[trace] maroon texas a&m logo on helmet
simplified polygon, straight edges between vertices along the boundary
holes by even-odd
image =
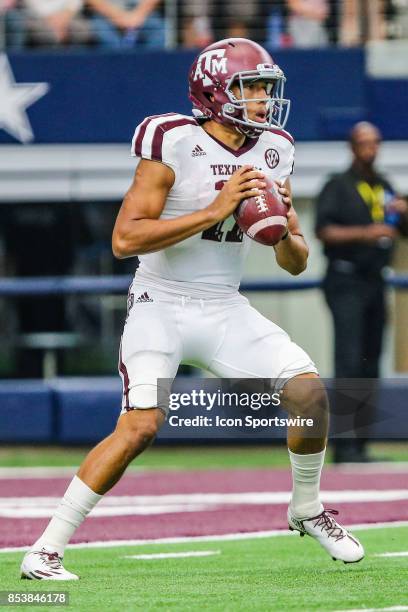
[[[226,49],[216,49],[202,52],[196,60],[194,73],[192,77],[194,81],[201,80],[204,86],[211,86],[213,82],[211,77],[215,77],[218,73],[226,75],[228,74],[227,67],[227,57],[225,57]]]
[[[231,38],[214,43],[203,50],[194,61],[189,74],[189,96],[195,108],[195,114],[201,114],[222,124],[235,126],[240,132],[251,137],[257,137],[266,129],[276,128],[282,129],[286,123],[290,107],[290,101],[283,98],[283,90],[286,79],[282,70],[274,62],[268,52],[255,42],[240,38]],[[244,87],[246,83],[261,80],[266,83],[267,98],[249,99],[245,98]],[[264,122],[255,121],[248,118],[247,103],[261,101],[266,104],[267,116]],[[233,94],[232,85],[239,85],[240,97]]]

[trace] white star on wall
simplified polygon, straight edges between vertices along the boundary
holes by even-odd
[[[7,132],[22,143],[28,143],[34,139],[34,135],[26,111],[27,108],[43,96],[49,91],[49,87],[48,83],[16,83],[10,64],[6,55],[0,54],[0,128]]]

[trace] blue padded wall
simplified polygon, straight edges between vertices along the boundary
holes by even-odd
[[[162,52],[161,51],[132,53],[45,53],[9,54],[9,61],[17,83],[48,83],[49,92],[28,108],[27,112],[32,126],[36,143],[96,143],[131,142],[135,127],[145,116],[169,112],[191,113],[191,104],[188,98],[187,76],[195,54],[189,51]],[[347,117],[366,114],[367,99],[365,84],[364,52],[359,49],[326,49],[317,51],[283,50],[273,54],[275,60],[284,70],[288,78],[285,95],[292,99],[292,109],[287,128],[299,140],[320,140],[336,136],[327,124],[327,113],[334,112],[343,116],[346,132],[350,127]],[[0,143],[16,143],[9,134],[0,129]]]
[[[114,428],[121,409],[121,383],[118,377],[110,378],[89,378],[59,379],[51,384],[55,394],[55,404],[54,408],[57,414],[58,426],[55,441],[62,444],[99,442],[102,438],[111,433]]]
[[[0,381],[0,442],[23,443],[94,444],[111,433],[114,428],[121,409],[121,383],[119,378],[113,377],[103,378],[77,378],[57,379],[51,382],[17,381]],[[406,379],[382,380],[375,423],[370,433],[374,439],[408,439],[408,421],[406,417],[406,402],[408,383]],[[179,428],[166,422],[157,438],[163,441],[187,440],[212,442],[221,439],[244,442],[285,438],[285,428],[248,429],[244,427],[219,429],[196,426],[188,428]],[[170,415],[189,419],[199,416],[244,416],[249,413],[256,417],[286,417],[285,413],[277,408],[252,412],[247,409],[233,409],[227,413],[221,408],[207,413],[203,407],[185,406],[176,411],[171,411]],[[182,393],[191,390],[191,379],[179,376],[172,391]],[[217,384],[216,379],[201,379],[200,388],[214,391],[210,384]]]
[[[55,438],[55,413],[52,390],[41,381],[19,381],[3,381],[0,385],[0,442],[48,442]]]

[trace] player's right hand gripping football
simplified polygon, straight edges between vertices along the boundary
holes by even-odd
[[[265,175],[262,171],[254,170],[253,166],[245,165],[237,170],[225,184],[219,194],[212,203],[206,208],[213,213],[215,223],[223,220],[230,216],[242,200],[260,195],[260,190],[266,188]]]

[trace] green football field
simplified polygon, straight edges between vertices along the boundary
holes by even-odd
[[[273,611],[289,610],[300,611],[319,610],[330,611],[401,606],[408,606],[408,578],[407,557],[378,557],[377,554],[408,551],[408,527],[358,531],[366,550],[367,557],[360,563],[347,565],[332,561],[311,538],[301,538],[295,535],[233,541],[201,541],[182,544],[161,544],[98,549],[69,549],[64,560],[67,568],[78,573],[82,580],[74,583],[51,583],[21,580],[17,576],[22,553],[0,553],[0,580],[2,590],[35,591],[68,591],[70,598],[70,608],[76,611],[108,610],[196,610],[226,611],[247,610]],[[125,557],[140,554],[187,552],[213,551],[210,556],[140,560]],[[35,606],[36,610],[47,610],[42,606]]]
[[[300,538],[297,534],[253,538],[250,534],[243,539],[189,538],[183,543],[162,543],[96,548],[68,548],[64,562],[66,568],[82,576],[80,581],[55,583],[20,580],[18,572],[23,552],[0,552],[0,591],[39,592],[68,591],[70,598],[69,609],[76,611],[174,610],[243,611],[258,610],[264,612],[289,610],[305,612],[316,610],[329,612],[351,610],[408,610],[408,527],[389,526],[355,531],[366,549],[366,557],[361,563],[347,565],[333,561],[310,537]],[[283,447],[252,446],[240,447],[167,447],[154,446],[141,456],[129,469],[153,470],[227,470],[231,474],[238,469],[250,469],[288,467],[287,450]],[[0,468],[62,467],[78,465],[87,452],[86,448],[26,447],[3,447],[0,451]],[[371,445],[371,455],[395,461],[408,461],[407,444],[382,444]],[[202,553],[207,551],[209,555],[142,559],[126,557],[145,554]],[[388,553],[406,553],[399,556],[380,556]],[[33,609],[46,610],[51,608],[37,605]],[[20,610],[29,610],[34,606],[20,606]],[[154,520],[164,521],[166,514]],[[405,472],[404,465],[400,464],[399,471]]]
[[[253,468],[287,467],[289,463],[286,445],[280,444],[264,445],[228,446],[188,446],[180,445],[167,447],[158,445],[154,445],[146,451],[134,461],[130,468],[153,469],[182,469],[190,470]],[[89,449],[88,447],[60,447],[6,446],[0,449],[0,467],[24,467],[43,466],[52,467],[79,466]],[[376,442],[370,444],[369,449],[370,456],[379,460],[408,462],[408,445],[404,442],[394,442],[390,443]],[[326,463],[331,463],[331,452],[329,448],[326,455]]]

